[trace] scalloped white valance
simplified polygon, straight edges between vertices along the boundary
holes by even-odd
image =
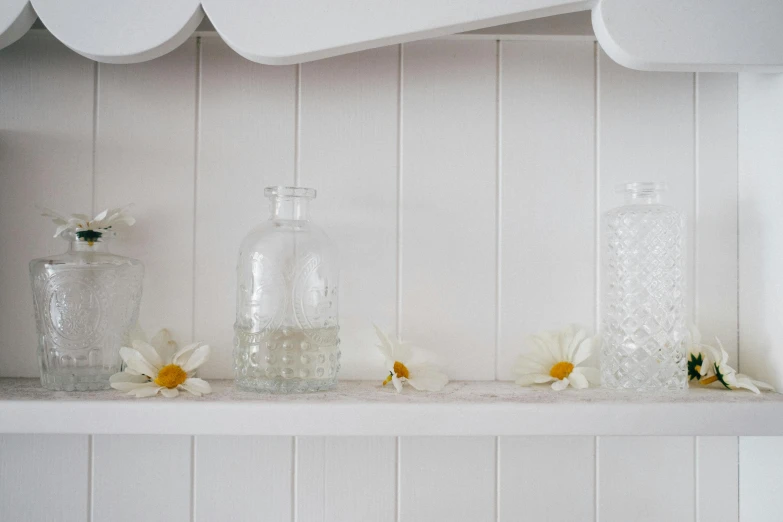
[[[225,43],[247,59],[264,64],[287,64],[298,63],[386,45],[423,39],[571,12],[592,10],[593,26],[599,43],[614,60],[628,67],[646,70],[730,71],[783,71],[783,0],[740,2],[733,0],[519,0],[91,0],[0,0],[0,49],[24,35],[38,16],[49,31],[71,49],[89,58],[107,63],[132,63],[156,58],[176,48],[194,32],[206,14]]]

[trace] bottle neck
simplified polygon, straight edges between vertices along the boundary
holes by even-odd
[[[627,205],[650,204],[655,204],[660,203],[660,193],[653,191],[648,192],[646,191],[641,191],[639,192],[630,192],[626,193],[625,198],[625,202]]]
[[[69,252],[77,252],[100,253],[109,253],[108,244],[106,240],[89,241],[81,239],[75,239],[70,242]]]
[[[310,198],[298,196],[277,196],[271,198],[271,214],[270,219],[277,221],[308,221],[310,217],[309,214],[309,206]]]

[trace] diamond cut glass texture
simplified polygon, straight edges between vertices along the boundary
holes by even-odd
[[[682,390],[687,387],[686,346],[684,244],[685,221],[683,214],[674,208],[660,204],[658,193],[665,187],[651,183],[632,183],[621,188],[626,194],[626,205],[609,211],[603,216],[604,254],[604,295],[602,317],[601,377],[604,387],[619,389],[652,390]]]

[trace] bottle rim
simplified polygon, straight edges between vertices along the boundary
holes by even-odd
[[[311,199],[315,198],[317,193],[315,189],[304,187],[280,186],[269,186],[271,187],[266,187],[264,191],[265,197],[271,198],[280,197],[284,197],[288,198],[299,197]]]
[[[619,194],[649,195],[652,196],[668,190],[667,182],[627,182],[617,185],[615,188],[615,192]]]

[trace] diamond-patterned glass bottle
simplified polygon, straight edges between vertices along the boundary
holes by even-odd
[[[236,384],[243,389],[283,393],[292,393],[325,390],[336,386],[340,362],[338,312],[338,271],[335,252],[326,234],[309,219],[309,203],[317,195],[314,189],[298,187],[269,187],[264,191],[271,204],[271,218],[246,235],[241,245],[237,270],[237,301],[235,333],[234,365]]]
[[[604,215],[605,258],[604,269],[605,290],[603,304],[601,367],[602,383],[607,388],[643,390],[684,390],[687,386],[686,347],[684,245],[685,221],[683,214],[676,209],[659,203],[659,193],[666,189],[664,183],[630,183],[617,188],[626,194],[626,205],[611,210]]]
[[[109,230],[67,230],[61,236],[70,242],[70,249],[64,254],[33,260],[30,264],[30,270],[38,335],[38,355],[43,387],[54,390],[77,391],[108,389],[110,376],[121,370],[120,348],[128,343],[130,333],[137,323],[142,290],[143,266],[141,261],[109,253],[107,245],[108,239],[115,234]]]

